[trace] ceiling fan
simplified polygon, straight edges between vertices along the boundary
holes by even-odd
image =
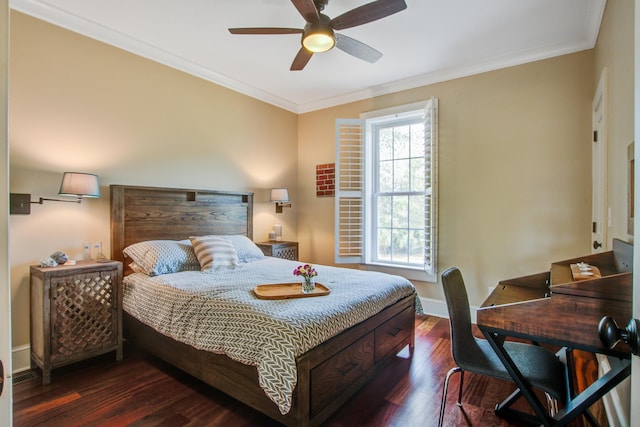
[[[229,28],[230,33],[235,34],[302,34],[302,46],[293,61],[290,70],[302,70],[306,65],[314,53],[324,52],[336,47],[351,55],[371,63],[375,62],[382,57],[382,53],[371,47],[357,40],[344,35],[335,33],[335,30],[341,30],[365,24],[394,14],[408,8],[404,0],[378,0],[353,9],[333,19],[321,13],[330,0],[291,0],[293,4],[306,21],[305,29],[264,27],[250,28]]]

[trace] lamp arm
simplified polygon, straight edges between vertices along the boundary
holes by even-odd
[[[68,200],[60,199],[46,198],[40,197],[38,201],[32,201],[29,203],[36,204],[40,204],[42,205],[44,201],[51,201],[64,202],[77,203],[81,203],[83,197],[79,197],[75,200]]]
[[[289,202],[284,202],[279,201],[275,202],[276,213],[283,213],[283,207],[289,207],[289,208],[293,205]]]

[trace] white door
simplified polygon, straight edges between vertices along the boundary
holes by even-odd
[[[640,159],[640,0],[635,0],[635,7],[635,110],[634,115],[635,137],[635,159]],[[635,247],[634,251],[633,300],[633,317],[640,320],[640,219],[634,222],[634,237]],[[631,394],[631,409],[630,420],[640,420],[640,357],[632,357]],[[634,197],[635,201],[640,201],[640,169],[636,160],[634,177],[635,177],[634,189],[635,191]]]
[[[607,70],[605,67],[602,73],[600,79],[592,105],[592,184],[592,253],[601,252],[606,250],[608,240],[607,237],[608,219],[607,204],[607,187],[606,182],[607,172],[606,168],[607,162],[606,154],[607,150],[606,119],[607,97]]]
[[[0,361],[3,366],[2,373],[2,392],[0,396],[0,426],[12,426],[11,343],[11,328],[10,291],[8,251],[8,159],[8,39],[9,35],[8,28],[9,9],[8,0],[0,0]]]

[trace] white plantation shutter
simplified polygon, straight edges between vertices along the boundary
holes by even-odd
[[[335,263],[364,263],[364,216],[364,147],[363,122],[358,119],[337,119],[336,124],[336,144],[335,221]]]
[[[437,162],[438,157],[437,148],[437,142],[438,134],[437,130],[438,122],[438,111],[437,98],[431,98],[428,102],[424,110],[424,128],[425,150],[425,236],[424,259],[424,271],[434,278],[437,273],[437,200],[438,194],[437,189],[438,185]]]

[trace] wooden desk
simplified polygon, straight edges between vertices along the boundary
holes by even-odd
[[[613,349],[608,349],[601,343],[598,333],[598,324],[601,318],[606,315],[612,316],[619,324],[626,324],[632,313],[630,302],[625,301],[601,299],[567,294],[553,294],[549,298],[543,282],[531,280],[528,285],[520,286],[504,281],[498,285],[477,313],[477,325],[496,352],[536,414],[538,422],[545,426],[563,426],[581,414],[606,393],[631,374],[630,348],[625,343],[620,343]],[[547,413],[542,404],[534,393],[528,381],[523,377],[502,345],[506,337],[515,337],[542,343],[547,343],[570,349],[578,349],[618,357],[622,362],[614,365],[612,369],[577,396],[567,396],[565,407],[552,418]],[[541,278],[541,275],[529,276]]]

